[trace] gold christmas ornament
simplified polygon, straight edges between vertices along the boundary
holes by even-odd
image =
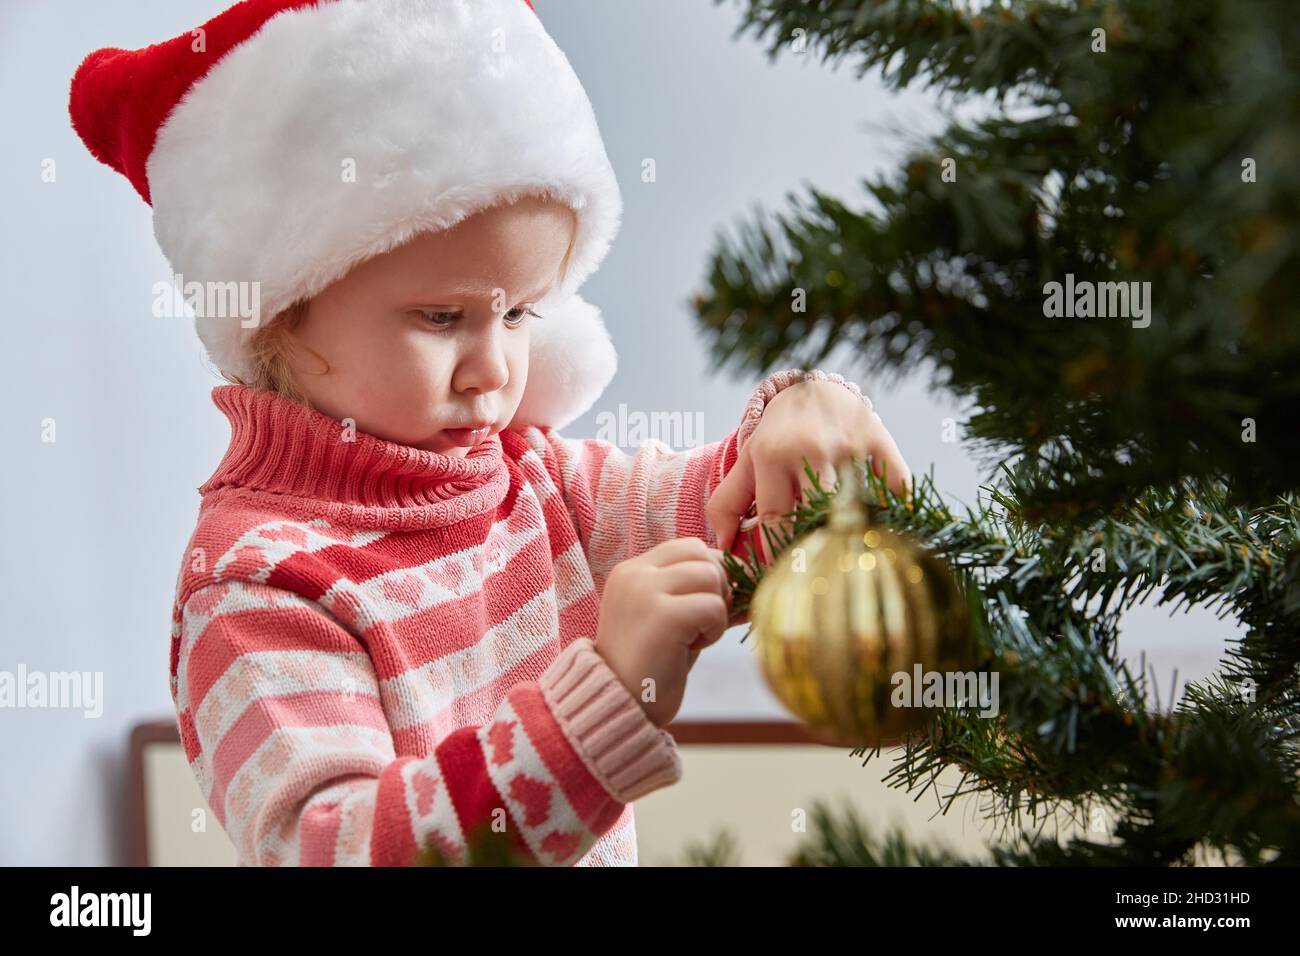
[[[948,672],[973,670],[976,656],[971,632],[969,607],[948,565],[906,537],[870,523],[860,494],[861,480],[853,463],[847,462],[840,469],[829,523],[790,545],[764,574],[751,601],[751,620],[759,666],[773,692],[821,743],[840,746],[877,746],[921,726],[931,711],[921,705],[924,675],[940,672],[946,688]]]

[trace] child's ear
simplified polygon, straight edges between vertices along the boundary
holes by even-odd
[[[575,293],[566,298],[539,302],[535,309],[543,318],[531,319],[528,378],[521,403],[509,427],[520,428],[532,425],[549,425],[557,429],[564,427],[590,409],[611,381],[617,369],[617,355],[599,310]]]

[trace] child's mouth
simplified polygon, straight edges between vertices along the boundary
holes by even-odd
[[[490,431],[490,425],[478,428],[462,428],[444,429],[443,431],[456,447],[471,447],[486,439]]]

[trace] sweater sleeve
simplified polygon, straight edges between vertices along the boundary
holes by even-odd
[[[540,429],[555,459],[562,493],[574,520],[598,590],[603,592],[604,582],[614,566],[663,542],[680,537],[697,536],[716,549],[718,541],[707,519],[707,504],[714,491],[731,470],[770,401],[781,391],[804,380],[832,380],[847,388],[870,408],[872,403],[855,384],[836,374],[792,369],[773,373],[756,387],[746,405],[739,424],[725,439],[680,452],[671,451],[660,440],[647,440],[632,454],[603,439],[567,439],[549,428]]]
[[[541,865],[572,865],[620,818],[626,802],[681,778],[681,764],[672,736],[656,727],[584,637],[567,646],[538,679],[513,686],[487,724],[457,728],[424,757],[398,756],[387,714],[400,707],[400,687],[381,686],[363,643],[314,602],[289,591],[250,581],[207,585],[188,597],[180,615],[175,699],[183,743],[203,793],[236,847],[240,865],[411,865],[430,843],[454,860],[462,859],[468,837],[483,823],[506,829],[516,849]]]

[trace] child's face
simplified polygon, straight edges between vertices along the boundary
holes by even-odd
[[[311,300],[306,315],[293,333],[294,340],[328,360],[329,372],[305,349],[292,349],[291,358],[301,390],[317,409],[337,419],[353,418],[357,429],[384,439],[450,456],[463,457],[472,445],[508,426],[522,398],[528,370],[529,322],[540,321],[526,312],[560,281],[560,269],[577,224],[570,207],[530,196],[512,204],[485,210],[442,232],[424,233],[404,246],[366,261]],[[476,435],[450,434],[445,429],[465,428],[485,422],[489,430]]]

